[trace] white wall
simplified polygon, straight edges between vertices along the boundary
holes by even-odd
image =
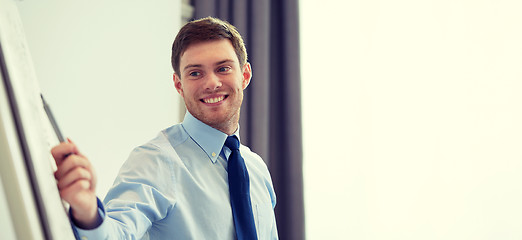
[[[522,2],[517,0],[480,1],[472,0],[397,0],[391,1],[369,0],[301,0],[304,150],[306,222],[308,239],[443,239],[447,240],[478,239],[522,239],[522,114]]]
[[[152,1],[138,0],[128,1],[124,0],[104,1],[100,0],[82,1],[59,0],[37,1],[26,1],[17,2],[41,90],[51,106],[62,132],[78,144],[80,149],[92,162],[98,174],[98,184],[97,193],[102,199],[111,185],[121,165],[133,148],[153,138],[162,129],[179,122],[179,99],[172,82],[172,70],[170,66],[171,44],[180,26],[181,18],[181,0],[162,0]]]

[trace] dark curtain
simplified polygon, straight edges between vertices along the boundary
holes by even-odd
[[[245,92],[240,121],[242,142],[264,158],[271,172],[274,186],[277,196],[277,203],[275,211],[280,239],[305,239],[303,188],[301,117],[299,33],[298,0],[197,0],[193,2],[195,8],[194,17],[199,18],[211,16],[226,20],[237,27],[244,39],[252,68],[253,72],[252,80]]]

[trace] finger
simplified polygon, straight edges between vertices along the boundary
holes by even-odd
[[[90,182],[92,178],[90,177],[92,177],[91,173],[87,170],[81,167],[78,167],[72,170],[58,181],[58,189],[64,189],[73,184],[77,181],[80,180],[86,180]]]
[[[58,181],[72,170],[78,167],[80,167],[88,170],[89,172],[92,169],[90,163],[86,158],[76,155],[69,155],[60,165],[59,163],[58,168],[55,173],[55,177]]]
[[[79,152],[75,144],[71,143],[67,143],[63,142],[56,146],[51,149],[51,152],[55,160],[57,165],[60,165],[67,156],[71,154],[79,154]]]
[[[93,166],[91,164],[88,168],[88,170],[91,175],[91,186],[90,186],[92,191],[95,192],[95,190],[97,182],[97,178],[96,173]]]
[[[69,138],[67,138],[67,141],[71,144],[75,145],[76,147],[76,152],[74,152],[74,154],[79,155],[83,157],[86,157],[80,152],[79,151],[76,144]]]
[[[78,207],[77,206],[82,204],[82,200],[81,196],[86,194],[87,191],[87,193],[91,193],[90,188],[90,182],[86,180],[82,179],[76,181],[70,185],[60,190],[60,194],[61,198],[67,202],[72,206]]]

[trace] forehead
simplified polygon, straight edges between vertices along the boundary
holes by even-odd
[[[233,46],[230,40],[226,39],[219,39],[221,40],[216,40],[193,43],[187,47],[180,57],[180,69],[182,69],[188,65],[204,65],[211,64],[227,59],[232,60],[235,62],[239,62]]]

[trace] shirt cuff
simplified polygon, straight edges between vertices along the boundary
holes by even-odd
[[[97,198],[98,214],[98,219],[96,225],[98,227],[96,227],[92,229],[83,229],[77,226],[74,222],[75,221],[71,221],[75,231],[76,231],[76,234],[75,234],[77,238],[82,240],[97,239],[107,239],[107,231],[105,230],[107,225],[105,219],[106,213],[103,204],[100,200],[101,199]],[[71,219],[73,219],[71,213],[69,209],[69,214],[71,215]]]

